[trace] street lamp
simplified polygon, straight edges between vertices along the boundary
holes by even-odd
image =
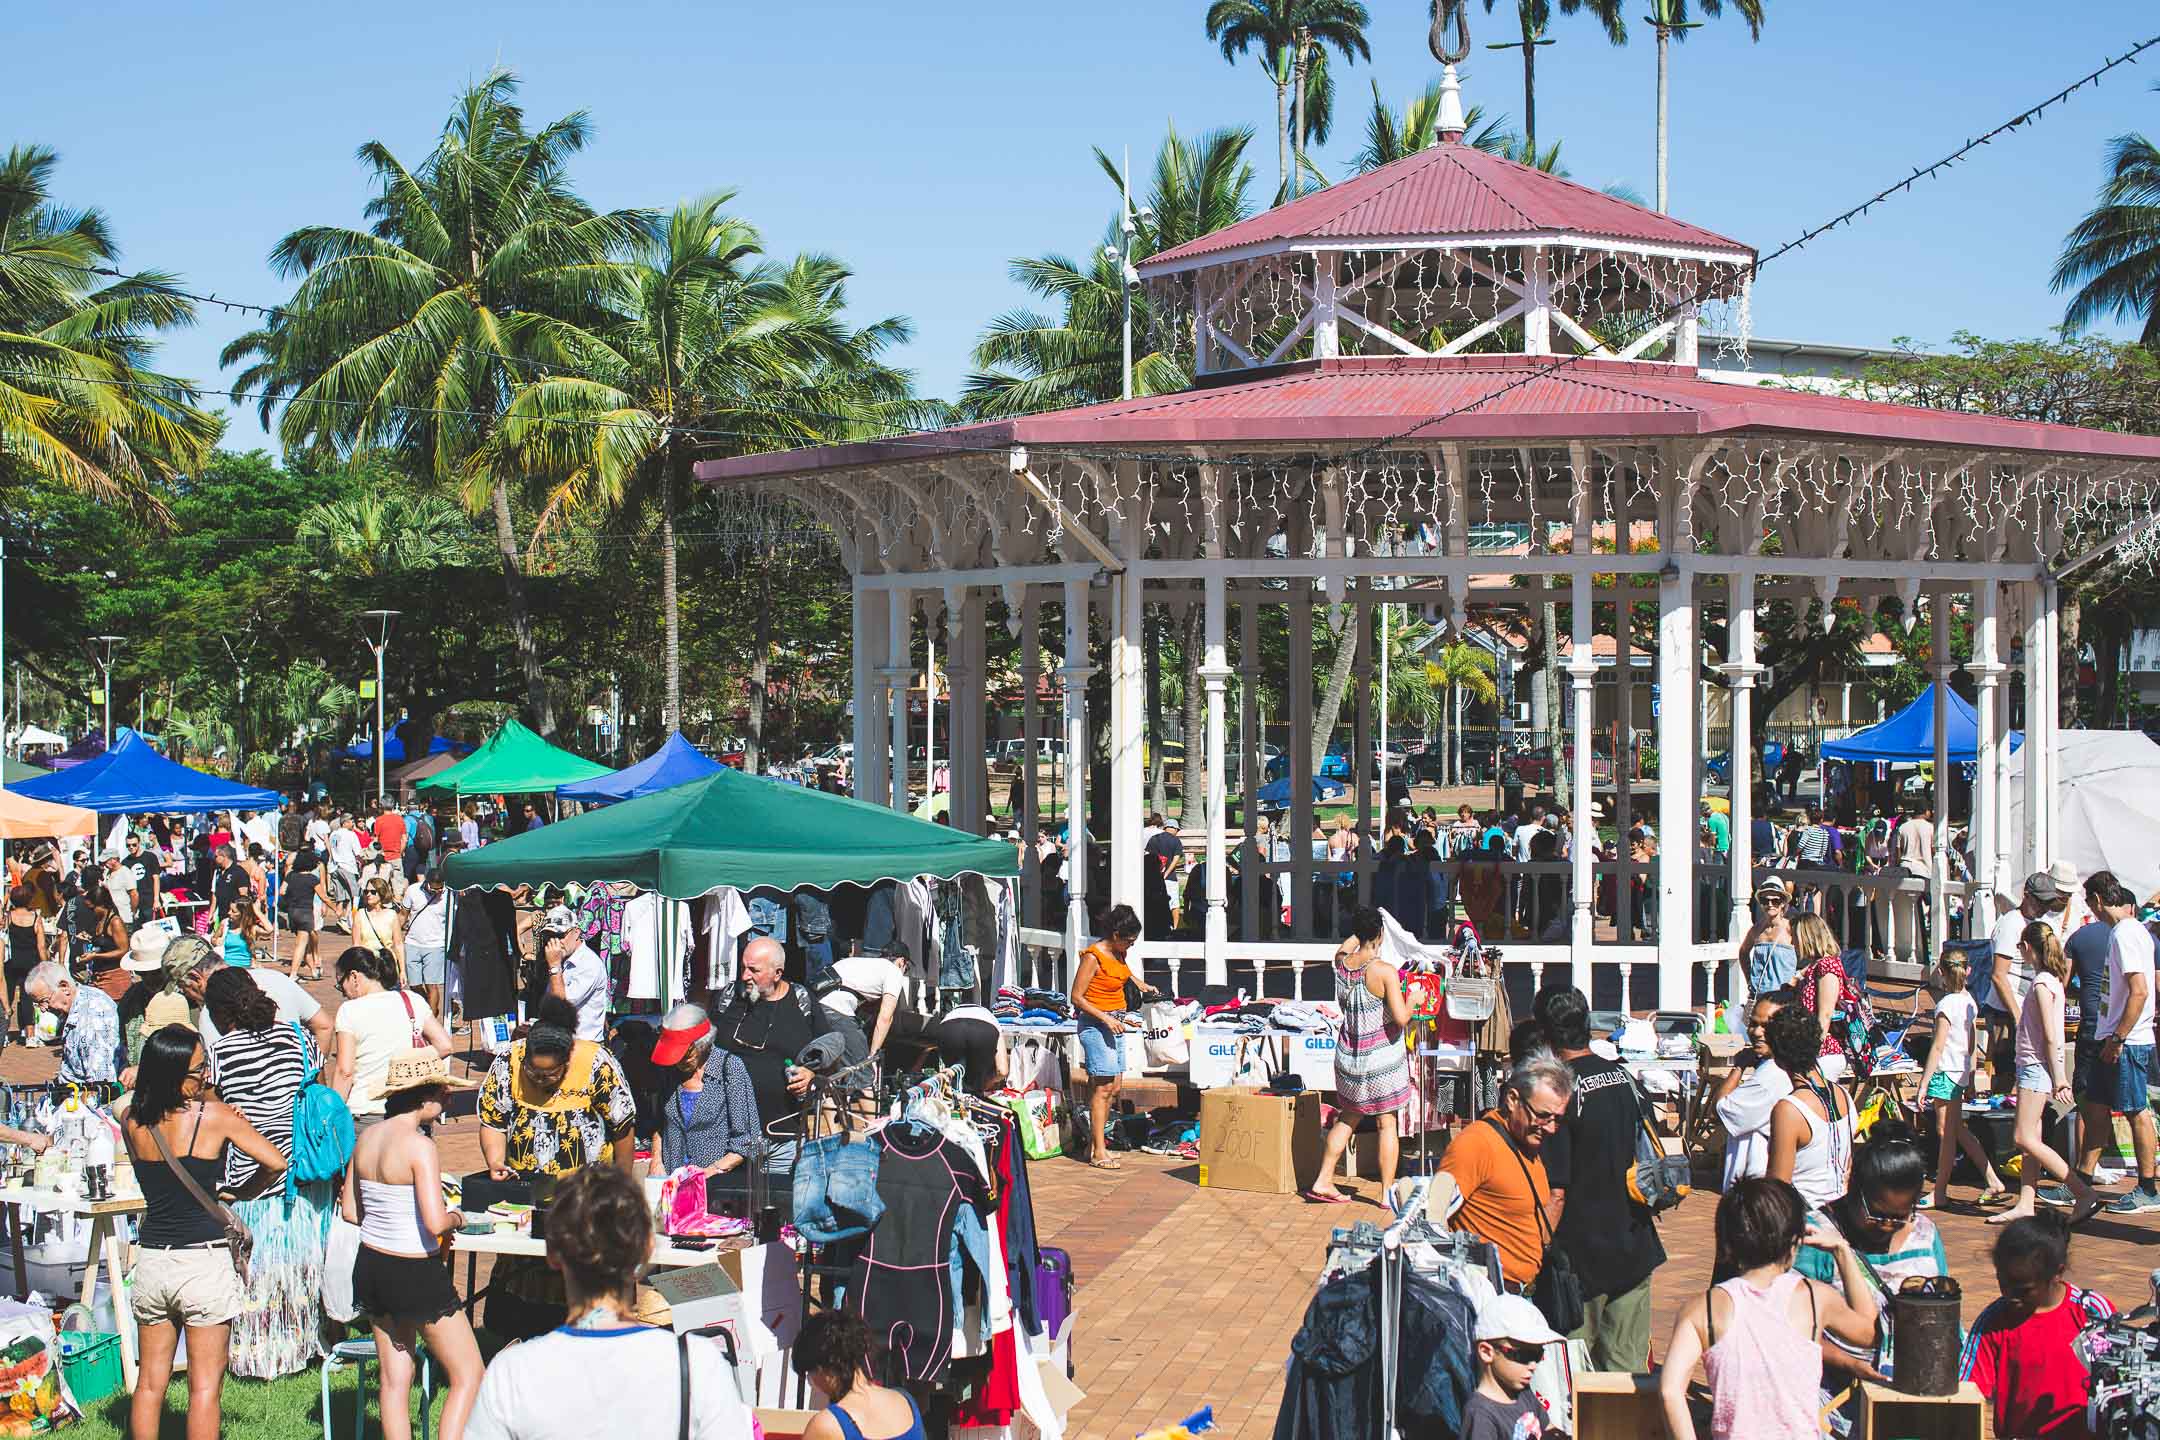
[[[375,692],[377,719],[374,741],[375,757],[377,761],[377,800],[382,799],[386,793],[385,774],[384,693],[384,658],[390,632],[401,611],[376,609],[363,612],[361,618],[366,624],[362,633],[375,659]]]
[[[112,692],[110,679],[116,647],[124,642],[125,637],[107,634],[90,637],[98,649],[95,659],[101,671],[104,718],[104,740],[106,747],[110,749],[112,738]]]
[[[1104,245],[1102,252],[1104,258],[1119,268],[1123,307],[1122,399],[1133,398],[1133,290],[1139,283],[1140,277],[1132,262],[1133,250],[1142,225],[1152,225],[1155,216],[1151,207],[1143,206],[1136,212],[1132,206],[1129,173],[1129,146],[1123,168],[1120,231],[1120,245]]]

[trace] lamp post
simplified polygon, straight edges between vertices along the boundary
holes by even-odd
[[[377,773],[376,799],[381,800],[385,794],[384,673],[384,658],[390,632],[401,611],[376,609],[363,612],[361,618],[366,624],[363,634],[375,660],[375,694],[377,715],[374,742]]]
[[[124,637],[106,634],[92,637],[92,643],[98,647],[95,659],[101,673],[104,718],[103,737],[107,750],[112,744],[112,696],[110,679],[116,647],[124,642]]]
[[[1118,267],[1123,306],[1122,399],[1133,398],[1133,291],[1139,282],[1139,275],[1132,262],[1133,251],[1142,224],[1153,224],[1154,214],[1151,207],[1141,206],[1136,213],[1131,203],[1129,152],[1128,146],[1123,167],[1120,230],[1120,244],[1103,246],[1103,258]]]

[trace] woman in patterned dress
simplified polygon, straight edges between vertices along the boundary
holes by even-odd
[[[320,1354],[322,1273],[334,1194],[332,1181],[298,1181],[291,1170],[294,1100],[321,1063],[299,1025],[277,1020],[276,1005],[244,968],[220,967],[208,978],[204,1005],[220,1034],[210,1050],[219,1096],[248,1120],[288,1160],[284,1185],[254,1199],[236,1202],[233,1208],[256,1242],[245,1284],[246,1307],[232,1323],[228,1373],[249,1378],[272,1379],[305,1371]],[[254,1176],[258,1164],[237,1148],[229,1148],[221,1189],[240,1192]]]
[[[1383,1195],[1394,1180],[1399,1154],[1398,1117],[1412,1096],[1411,1077],[1403,1036],[1412,1018],[1397,969],[1381,958],[1382,917],[1376,909],[1358,910],[1351,920],[1351,936],[1342,943],[1334,958],[1337,998],[1343,1017],[1335,1053],[1337,1114],[1329,1130],[1319,1176],[1303,1197],[1321,1203],[1346,1203],[1349,1198],[1333,1188],[1333,1174],[1361,1117],[1372,1116],[1378,1129],[1380,1188]]]

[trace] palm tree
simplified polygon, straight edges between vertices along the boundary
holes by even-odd
[[[1622,45],[1627,40],[1621,0],[1515,0],[1521,40],[1488,46],[1495,49],[1519,48],[1523,51],[1524,77],[1524,147],[1529,153],[1536,154],[1535,69],[1535,49],[1548,42],[1544,34],[1551,20],[1555,4],[1562,15],[1586,11],[1599,21],[1612,45]],[[1506,0],[1484,0],[1486,12],[1491,13]],[[1467,0],[1446,0],[1451,7]]]
[[[1656,150],[1655,209],[1661,213],[1667,210],[1668,101],[1669,40],[1685,40],[1688,31],[1702,24],[1688,18],[1688,0],[1650,0],[1650,14],[1644,18],[1655,28],[1657,42],[1656,101]],[[1762,0],[1733,0],[1735,11],[1748,23],[1752,40],[1759,41],[1763,19]],[[1722,0],[1700,0],[1700,14],[1715,19],[1722,15]]]
[[[318,505],[302,515],[295,529],[295,538],[320,550],[338,572],[370,579],[457,565],[468,559],[467,517],[457,503],[440,494],[411,494],[380,488]]]
[[[1371,17],[1359,0],[1213,0],[1204,19],[1207,37],[1218,44],[1225,60],[1233,64],[1254,47],[1275,89],[1279,171],[1278,192],[1287,194],[1291,187],[1290,146],[1294,128],[1287,102],[1294,89],[1309,102],[1312,97],[1302,88],[1307,66],[1304,57],[1313,51],[1331,47],[1346,60],[1371,57],[1364,30]],[[1302,159],[1302,134],[1298,139]]]
[[[1061,308],[1057,317],[1022,308],[995,317],[971,357],[977,369],[966,381],[958,408],[969,418],[999,418],[1119,398],[1122,388],[1123,289],[1118,261],[1106,258],[1097,246],[1086,268],[1058,253],[1011,261],[1012,278]],[[1245,129],[1219,130],[1188,141],[1171,129],[1159,150],[1144,202],[1153,215],[1140,223],[1135,253],[1158,253],[1247,217],[1252,169],[1243,156],[1253,132]],[[1192,383],[1185,358],[1166,348],[1134,357],[1134,392],[1139,395],[1170,393]],[[1144,294],[1134,295],[1135,338],[1155,336]],[[1113,161],[1098,148],[1095,157],[1122,194],[1122,180]],[[1113,217],[1106,239],[1120,239]]]
[[[194,308],[164,273],[148,272],[103,282],[93,268],[111,268],[119,253],[104,215],[96,209],[67,209],[51,200],[50,183],[59,157],[41,146],[17,146],[0,155],[0,479],[31,478],[160,517],[166,512],[159,491],[170,480],[205,463],[222,428],[219,419],[200,408],[194,387],[146,368],[159,333],[193,323]]]
[[[1366,126],[1366,143],[1352,161],[1356,173],[1365,173],[1428,148],[1436,142],[1441,83],[1435,80],[1398,115],[1383,99],[1376,80],[1372,82],[1373,102]],[[1510,154],[1518,138],[1504,130],[1505,117],[1487,118],[1481,106],[1472,105],[1465,114],[1466,126],[1463,143],[1487,153]]]
[[[290,303],[267,326],[228,345],[223,363],[248,362],[241,385],[260,388],[264,424],[283,405],[279,436],[291,451],[320,446],[347,453],[379,446],[406,453],[418,471],[446,484],[466,477],[472,457],[485,451],[513,391],[541,367],[577,368],[592,344],[588,331],[613,276],[608,257],[636,239],[648,217],[642,211],[596,213],[569,189],[566,164],[590,137],[588,117],[580,111],[528,132],[513,74],[497,70],[463,92],[434,149],[415,170],[379,142],[363,144],[358,156],[373,176],[376,194],[367,207],[368,230],[322,225],[293,230],[271,252],[272,268],[300,279]],[[533,630],[509,487],[516,475],[497,471],[479,489],[492,518],[513,636],[524,672],[534,728],[552,734],[555,719]]]
[[[2094,209],[2069,233],[2050,281],[2057,292],[2077,287],[2065,310],[2064,326],[2074,333],[2105,317],[2141,323],[2141,343],[2160,348],[2160,147],[2138,132],[2115,136],[2108,148],[2109,174]]]
[[[580,373],[529,379],[517,389],[495,441],[475,452],[467,472],[482,487],[505,469],[544,477],[549,485],[534,538],[582,510],[657,511],[661,547],[666,729],[678,728],[682,718],[676,519],[692,492],[692,462],[700,455],[739,453],[879,434],[908,419],[910,377],[879,363],[880,352],[909,337],[908,323],[894,318],[854,331],[842,321],[847,271],[828,256],[804,256],[784,265],[764,260],[757,230],[724,212],[731,191],[684,203],[643,229],[613,276],[608,319],[583,342]]]
[[[1442,752],[1451,783],[1462,783],[1461,714],[1465,696],[1478,703],[1490,703],[1497,698],[1494,658],[1488,651],[1457,636],[1435,650],[1428,650],[1424,670],[1431,689],[1447,697],[1441,708]]]

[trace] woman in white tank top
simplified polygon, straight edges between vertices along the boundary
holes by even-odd
[[[1796,1003],[1778,1011],[1765,1027],[1765,1040],[1774,1062],[1791,1077],[1793,1093],[1779,1100],[1772,1114],[1768,1176],[1790,1182],[1812,1207],[1818,1210],[1844,1195],[1848,1187],[1856,1126],[1851,1098],[1823,1076],[1818,1064],[1822,1031],[1815,1016]]]
[[[386,1440],[410,1440],[408,1400],[414,1373],[413,1349],[416,1332],[446,1373],[449,1386],[440,1427],[445,1440],[463,1436],[485,1368],[473,1333],[438,1251],[466,1217],[444,1204],[439,1155],[425,1127],[442,1117],[450,1089],[473,1084],[452,1076],[442,1055],[424,1047],[393,1056],[375,1093],[385,1101],[385,1119],[359,1133],[342,1196],[342,1217],[360,1228],[361,1242],[352,1275],[354,1301],[370,1320],[380,1369],[381,1406]]]

